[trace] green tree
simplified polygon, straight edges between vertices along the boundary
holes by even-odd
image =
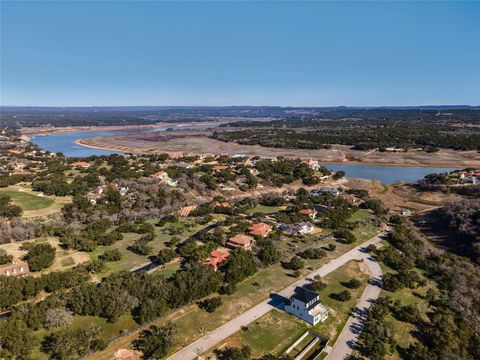
[[[50,267],[52,265],[55,258],[56,249],[51,245],[47,243],[39,243],[37,244],[29,245],[26,257],[31,271],[39,271],[46,268]]]
[[[176,330],[170,322],[165,325],[161,326],[152,326],[148,329],[142,331],[139,338],[133,342],[134,348],[143,352],[143,357],[146,359],[158,359],[163,358],[174,343]]]
[[[31,359],[31,352],[35,343],[34,337],[31,331],[24,322],[13,318],[0,320],[0,359],[11,359],[26,360]]]

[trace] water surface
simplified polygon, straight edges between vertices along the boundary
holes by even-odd
[[[326,167],[335,171],[345,171],[348,177],[379,180],[384,184],[391,184],[400,181],[409,183],[413,183],[421,179],[426,175],[431,173],[448,172],[454,170],[454,168],[443,168],[425,167],[417,166],[413,167],[409,166],[384,166],[361,164],[325,164]],[[125,131],[118,130],[118,131],[73,132],[54,134],[46,136],[34,136],[30,140],[41,148],[54,152],[61,152],[68,157],[86,157],[94,155],[106,155],[122,153],[122,152],[97,149],[77,145],[75,141],[85,138],[87,138],[125,133]],[[189,129],[204,128],[209,126],[186,126],[181,129]],[[167,131],[166,127],[153,129],[152,131]]]

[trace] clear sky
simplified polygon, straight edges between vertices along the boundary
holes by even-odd
[[[465,104],[480,105],[480,2],[369,2],[363,3],[333,2],[134,2],[119,1],[75,2],[9,2],[1,0],[1,105],[75,106],[106,105],[288,105],[295,106]]]

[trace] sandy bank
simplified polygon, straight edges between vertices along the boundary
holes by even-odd
[[[313,150],[291,149],[268,148],[257,145],[245,145],[223,142],[203,136],[188,136],[175,138],[161,137],[153,141],[143,136],[121,135],[81,139],[77,141],[78,145],[99,149],[140,154],[152,154],[166,152],[182,152],[200,155],[210,153],[231,155],[239,153],[251,156],[259,155],[264,156],[281,156],[293,158],[312,158],[326,164],[363,164],[383,166],[413,166],[436,167],[450,167],[454,168],[465,167],[480,167],[480,154],[474,151],[455,151],[448,149],[442,149],[436,153],[427,153],[413,150],[406,153],[402,152],[392,153],[381,153],[377,151],[367,151],[367,152],[352,150],[348,146],[336,145],[329,149],[317,149]]]

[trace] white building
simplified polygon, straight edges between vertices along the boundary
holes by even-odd
[[[296,287],[294,293],[290,299],[290,303],[285,306],[285,311],[315,326],[319,322],[325,321],[328,316],[329,311],[326,307],[322,305],[319,299],[319,295],[311,291],[301,287]]]

